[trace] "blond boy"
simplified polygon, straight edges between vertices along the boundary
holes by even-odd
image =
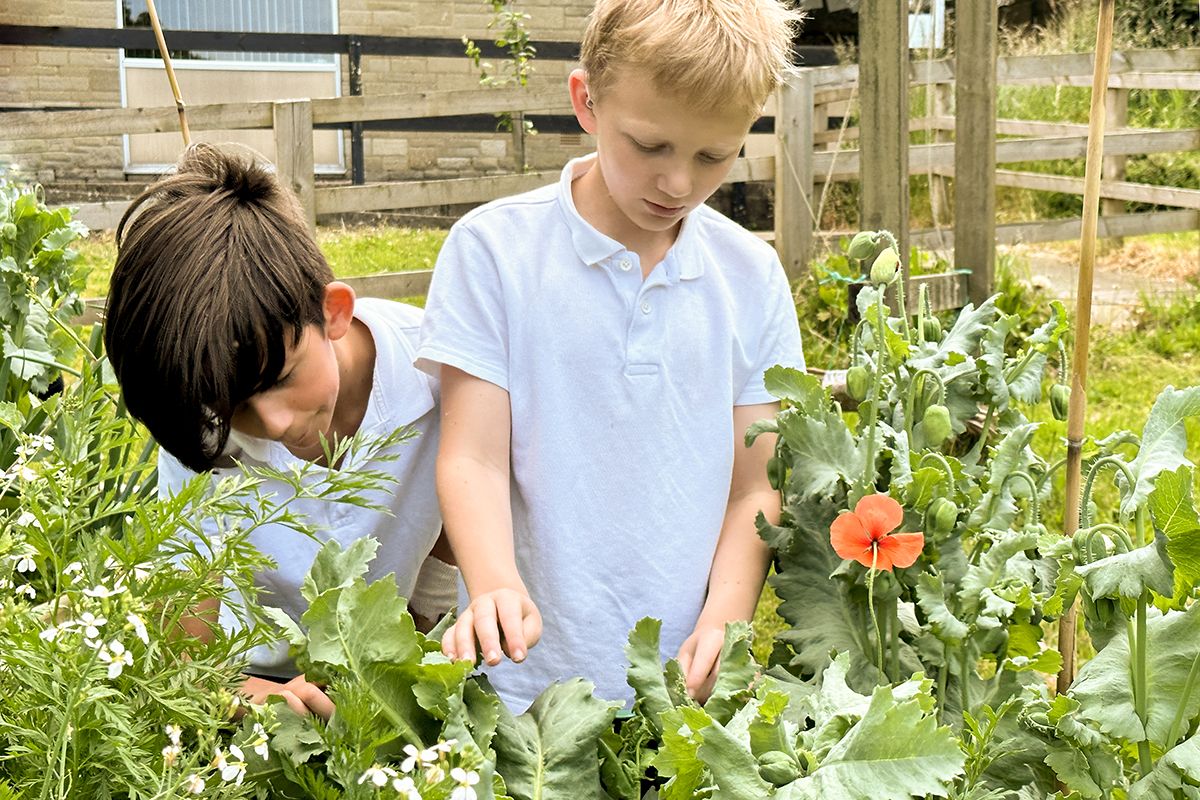
[[[680,657],[691,693],[704,699],[714,679],[726,622],[751,619],[768,564],[768,550],[755,532],[756,513],[777,519],[780,505],[765,476],[774,441],[765,436],[746,449],[742,434],[753,421],[773,415],[778,407],[763,386],[763,371],[775,363],[803,366],[800,336],[788,281],[772,248],[703,204],[724,181],[765,101],[788,67],[796,13],[771,0],[599,0],[582,44],[582,66],[568,78],[572,106],[583,129],[596,137],[596,154],[568,163],[558,184],[481,207],[456,224],[439,258],[418,348],[418,365],[441,377],[443,406],[437,482],[445,526],[466,583],[460,618],[442,640],[447,656],[473,659],[478,646],[493,684],[508,704],[519,711],[552,681],[580,674],[595,682],[602,697],[629,700],[623,648],[628,631],[643,615],[662,618],[662,655]]]

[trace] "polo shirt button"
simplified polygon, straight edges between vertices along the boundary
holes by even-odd
[[[619,266],[622,271],[629,271],[632,267],[632,262],[628,259],[621,259],[619,262]]]
[[[650,314],[652,309],[649,303],[643,303],[641,306],[641,310],[643,314]]]

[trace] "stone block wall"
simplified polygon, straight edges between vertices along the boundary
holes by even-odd
[[[121,102],[118,51],[69,48],[0,46],[0,106],[8,108],[79,107],[119,107]],[[465,176],[513,171],[516,150],[511,132],[473,134],[367,132],[364,147],[365,170],[368,181]],[[128,182],[129,195],[148,177],[125,174],[122,137],[6,141],[0,129],[0,168],[15,166],[20,175],[51,185],[72,183],[122,192],[117,184]],[[492,18],[490,3],[474,0],[339,0],[339,24],[341,33],[487,39],[496,35],[486,27]],[[365,95],[421,90],[469,89],[477,87],[479,74],[465,58],[363,57],[363,91]],[[116,0],[66,0],[50,7],[34,0],[6,0],[0,6],[0,24],[116,27]],[[592,0],[525,0],[518,6],[532,17],[526,24],[534,40],[579,41]],[[556,169],[570,157],[589,151],[590,137],[542,133],[525,139],[526,163],[533,169]],[[559,85],[566,97],[566,77],[573,63],[534,59],[533,87]],[[342,94],[349,94],[348,59],[342,56]],[[287,96],[286,74],[281,73],[280,97]],[[345,162],[350,164],[349,135],[345,135]]]

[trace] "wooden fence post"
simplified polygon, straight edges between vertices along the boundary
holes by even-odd
[[[1105,132],[1113,132],[1126,128],[1128,121],[1129,89],[1107,89],[1106,96],[1106,109]],[[1103,181],[1123,181],[1126,176],[1127,156],[1108,156],[1103,159],[1102,177]],[[1117,216],[1125,213],[1125,201],[1116,199],[1105,199],[1101,201],[1100,216]],[[1122,239],[1118,237],[1104,241],[1104,249],[1119,247],[1122,243]]]
[[[313,127],[313,114],[311,100],[273,102],[273,128],[276,153],[275,164],[280,182],[294,192],[304,211],[309,230],[314,233],[316,229]]]
[[[775,121],[776,141],[774,214],[775,226],[775,245],[780,259],[790,280],[795,280],[803,275],[813,254],[814,229],[813,174],[813,84],[811,74],[802,69],[779,86],[777,93],[777,105]]]
[[[967,281],[969,301],[979,304],[991,295],[994,282],[995,258],[996,80],[998,14],[996,2],[958,3],[957,8],[955,53],[956,121],[954,164],[954,219],[955,267],[971,270]]]
[[[901,247],[901,256],[907,275],[909,230],[909,120],[908,3],[895,0],[863,0],[859,9],[861,198],[860,228],[870,230],[887,229],[893,232]]]

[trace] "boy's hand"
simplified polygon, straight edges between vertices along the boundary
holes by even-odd
[[[303,674],[284,683],[257,677],[247,677],[240,691],[252,704],[264,704],[270,696],[282,696],[289,707],[297,714],[303,716],[312,713],[327,721],[335,709],[334,704],[319,685],[307,681]]]
[[[689,696],[702,704],[706,702],[712,691],[720,664],[720,656],[724,641],[724,627],[699,624],[680,648],[677,658],[684,673],[686,686]]]
[[[467,659],[474,665],[477,641],[485,663],[492,666],[500,663],[502,650],[513,661],[518,663],[524,660],[529,649],[539,641],[542,629],[541,615],[533,602],[523,591],[508,588],[503,588],[479,594],[462,613],[454,625],[443,634],[442,651],[451,660]]]

